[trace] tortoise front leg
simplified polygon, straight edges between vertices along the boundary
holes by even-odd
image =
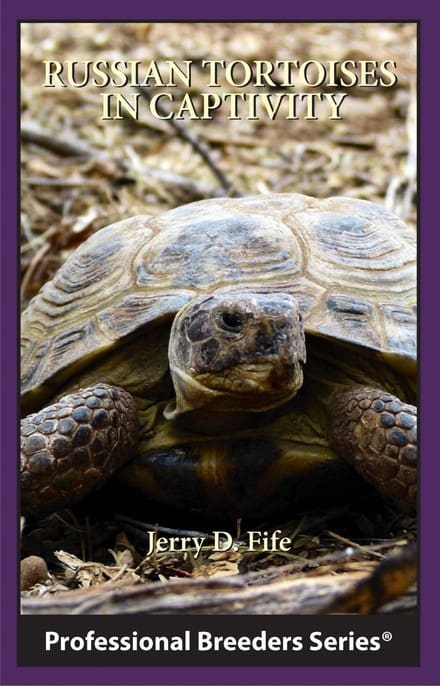
[[[330,399],[330,442],[335,451],[349,462],[361,476],[374,485],[383,496],[390,499],[402,510],[411,510],[415,508],[417,491],[416,478],[417,450],[417,410],[415,406],[403,402],[395,396],[384,391],[364,386],[354,386],[346,390],[336,392]]]
[[[137,442],[138,421],[135,402],[131,395],[120,388],[104,384],[98,384],[65,396],[58,402],[21,420],[21,511],[26,516],[42,516],[71,505],[85,497],[93,488],[113,474],[127,459],[133,456],[133,450]]]

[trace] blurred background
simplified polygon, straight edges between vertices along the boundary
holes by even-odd
[[[381,202],[416,227],[416,124],[417,28],[415,23],[126,23],[27,23],[21,25],[22,185],[21,217],[22,297],[23,307],[79,243],[104,225],[135,214],[156,214],[180,204],[216,195],[297,192],[315,196],[346,195]],[[81,88],[43,88],[44,72],[42,60],[67,60],[135,60],[148,61],[222,59],[227,61],[280,60],[394,60],[399,81],[393,88],[350,88],[341,109],[343,120],[294,120],[261,118],[257,120],[228,120],[228,107],[218,109],[212,120],[183,120],[179,130],[168,121],[155,119],[141,102],[139,120],[101,121],[101,90],[93,86]],[[199,93],[206,90],[207,72],[194,69],[190,94],[197,104]],[[314,89],[298,83],[292,92],[330,91],[324,86]],[[177,101],[183,96],[184,89],[172,89]],[[231,92],[235,88],[224,81],[220,90]],[[254,89],[250,91],[279,92],[276,88]],[[107,88],[127,94],[134,89]]]

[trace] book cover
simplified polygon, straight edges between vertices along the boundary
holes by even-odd
[[[134,683],[340,683],[415,683],[430,683],[429,642],[415,569],[423,561],[423,530],[413,476],[417,374],[416,331],[417,262],[423,257],[417,195],[421,32],[419,19],[271,18],[159,17],[149,21],[108,12],[94,20],[48,13],[42,16],[16,15],[17,81],[16,149],[8,139],[3,155],[20,173],[2,207],[15,227],[2,234],[9,302],[2,315],[21,323],[21,382],[13,388],[18,342],[13,325],[2,387],[7,414],[16,410],[5,390],[23,396],[22,443],[26,491],[22,491],[21,543],[11,533],[5,591],[11,625],[17,626],[17,652],[7,670],[26,683],[86,682],[118,683]],[[16,513],[13,468],[5,479],[10,527]],[[368,459],[381,450],[391,459],[377,476]],[[13,418],[2,434],[6,451],[14,450]],[[351,451],[358,451],[367,454],[367,466],[354,471]],[[99,461],[110,474],[107,484],[95,483]],[[21,553],[20,599],[12,593]],[[19,288],[16,283],[14,255],[19,255]],[[396,454],[403,469],[394,476]],[[76,469],[89,460],[85,476]],[[127,452],[137,456],[123,465]]]

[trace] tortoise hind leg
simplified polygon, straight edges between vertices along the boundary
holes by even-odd
[[[137,412],[135,402],[131,395],[120,388],[104,384],[98,384],[65,396],[60,401],[24,418],[21,423],[21,509],[24,516],[40,517],[71,505],[80,500],[111,475],[129,458],[133,456],[133,450],[137,442]]]
[[[417,447],[417,410],[415,406],[403,402],[395,396],[385,391],[364,386],[354,386],[348,389],[334,393],[330,400],[330,443],[337,453],[348,461],[363,478],[374,485],[383,496],[391,500],[403,511],[415,509],[417,492],[416,479]]]

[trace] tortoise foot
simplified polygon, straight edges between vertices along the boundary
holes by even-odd
[[[103,384],[99,384],[65,396],[56,403],[21,420],[21,512],[26,516],[42,516],[70,505],[80,500],[111,475],[128,459],[133,456],[133,450],[137,442],[137,414],[135,402],[131,395],[120,388]]]
[[[376,389],[356,385],[348,390],[336,392],[332,397],[330,407],[330,442],[335,451],[347,460],[363,478],[374,485],[384,497],[393,501],[400,509],[405,511],[414,509],[416,505],[417,487],[416,483],[417,447],[417,408],[404,402],[392,394]]]

